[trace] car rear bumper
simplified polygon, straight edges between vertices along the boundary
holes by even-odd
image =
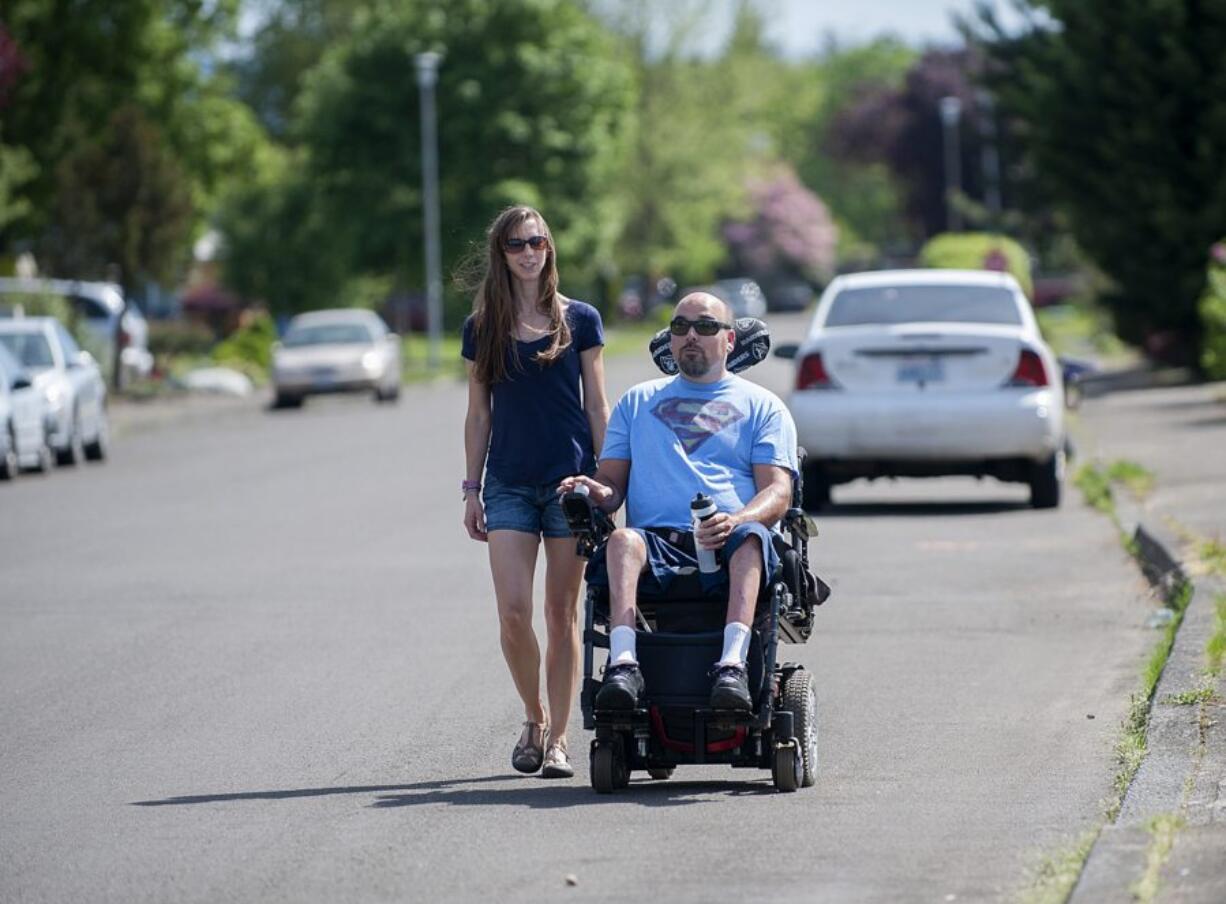
[[[840,459],[849,461],[912,462],[969,462],[1016,458],[1044,461],[1064,445],[1063,409],[1058,395],[1049,390],[1003,389],[993,393],[932,393],[911,398],[827,390],[794,392],[787,402],[796,422],[799,440],[811,459]]]
[[[373,377],[344,377],[323,379],[301,378],[277,379],[274,384],[275,391],[280,394],[304,395],[355,392],[372,391],[380,385],[380,379]]]

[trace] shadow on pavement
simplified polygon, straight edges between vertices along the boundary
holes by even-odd
[[[973,515],[1028,511],[1032,510],[1028,502],[995,500],[980,502],[891,502],[833,503],[816,512],[808,511],[809,515],[819,519],[894,516],[923,517],[935,517],[953,515]]]
[[[745,781],[676,782],[643,780],[632,782],[629,788],[613,795],[598,795],[584,784],[576,782],[561,784],[554,780],[526,778],[517,774],[508,774],[391,785],[364,785],[236,792],[179,796],[162,799],[131,802],[132,806],[153,807],[248,801],[273,801],[352,794],[381,794],[370,807],[378,809],[440,803],[465,806],[507,805],[546,809],[605,803],[632,803],[644,806],[670,806],[700,803],[699,796],[749,796],[776,793],[769,780]],[[492,783],[508,783],[505,788],[482,788]]]

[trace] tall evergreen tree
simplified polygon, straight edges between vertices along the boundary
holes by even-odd
[[[1115,284],[1106,301],[1113,312],[1121,335],[1165,359],[1190,363],[1198,359],[1201,331],[1196,304],[1204,285],[1207,250],[1226,230],[1226,2],[1221,0],[1020,0],[1019,6],[1031,14],[1021,32],[1001,29],[989,13],[982,13],[977,35],[986,42],[995,66],[990,79],[1007,113],[1021,120],[1023,137],[1036,172],[1066,212],[1078,243]]]

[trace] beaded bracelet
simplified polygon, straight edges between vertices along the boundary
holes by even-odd
[[[470,492],[474,492],[478,493],[482,490],[482,485],[480,481],[462,480],[461,486],[463,496],[466,498]]]

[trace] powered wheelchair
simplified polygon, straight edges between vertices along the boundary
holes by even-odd
[[[703,596],[696,575],[675,578],[666,597],[649,598],[641,592],[637,601],[637,657],[647,688],[638,710],[597,710],[595,700],[602,683],[595,675],[597,649],[609,649],[609,601],[607,587],[588,585],[583,632],[583,676],[580,699],[584,728],[596,732],[590,748],[590,783],[597,793],[610,793],[628,786],[632,771],[645,771],[652,779],[667,779],[680,764],[726,763],[734,767],[770,769],[776,789],[790,792],[814,784],[817,766],[816,684],[813,675],[800,664],[778,661],[778,642],[805,643],[812,633],[815,607],[826,600],[831,590],[810,571],[808,548],[810,526],[801,506],[802,488],[798,479],[794,486],[792,504],[772,537],[781,563],[758,597],[747,662],[750,693],[754,702],[750,713],[709,708],[709,669],[721,655],[727,598]],[[603,545],[615,525],[581,493],[565,493],[561,503],[580,555],[590,558]],[[770,341],[765,325],[749,317],[736,322],[737,343],[728,359],[729,370],[742,370],[765,357]],[[677,373],[664,330],[649,343],[654,361],[666,374]]]

